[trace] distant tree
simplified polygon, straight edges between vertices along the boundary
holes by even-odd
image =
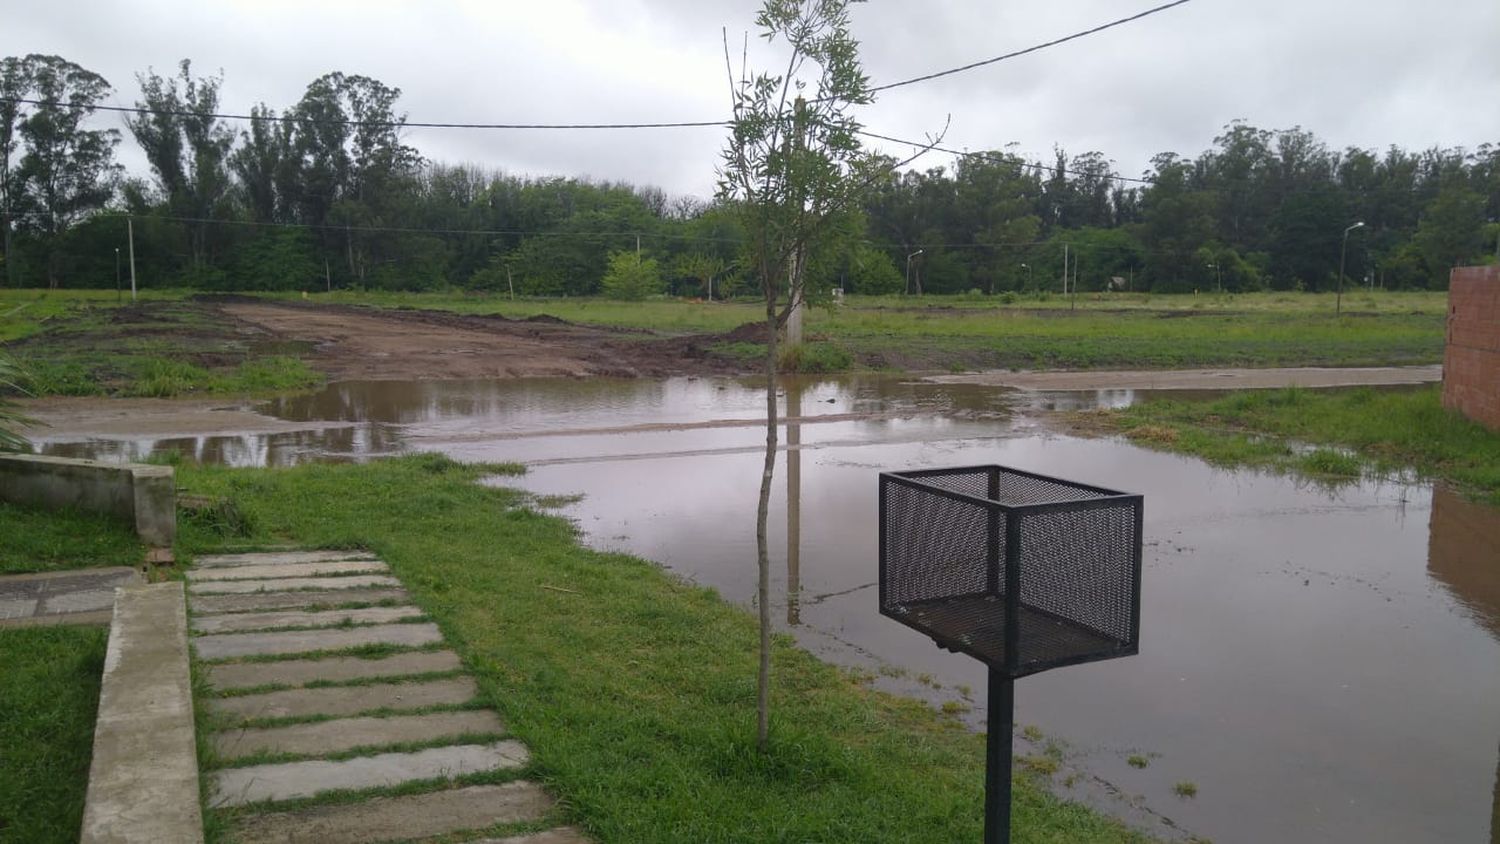
[[[210,221],[229,218],[231,211],[228,200],[231,181],[228,159],[235,135],[215,114],[219,111],[219,91],[223,77],[192,77],[190,60],[181,60],[177,77],[164,78],[151,71],[137,75],[143,98],[136,104],[142,111],[125,122],[146,155],[170,215],[185,218],[193,270],[201,273],[217,231]]]
[[[633,251],[622,250],[609,255],[609,265],[601,283],[603,294],[611,298],[626,300],[639,300],[661,292],[663,284],[658,262],[652,258],[644,258]]]
[[[241,133],[241,144],[228,156],[229,167],[238,180],[251,216],[257,222],[285,222],[291,219],[289,203],[296,164],[290,157],[290,125],[277,119],[276,113],[264,105],[252,106],[249,127]]]
[[[676,271],[680,276],[692,279],[698,284],[705,297],[711,300],[713,296],[712,282],[725,270],[725,263],[722,258],[698,252],[692,252],[680,256],[675,263]]]
[[[1425,209],[1412,242],[1426,267],[1429,287],[1443,289],[1447,287],[1450,269],[1475,258],[1484,248],[1482,243],[1484,198],[1459,180],[1452,180]]]
[[[0,222],[3,227],[3,245],[7,283],[13,286],[15,282],[16,263],[12,240],[12,209],[17,200],[16,193],[19,188],[12,163],[12,157],[19,147],[17,131],[25,113],[19,100],[25,97],[31,86],[31,69],[25,60],[15,57],[0,58],[0,213],[3,217]]]
[[[117,129],[84,129],[84,122],[111,89],[105,78],[57,56],[29,55],[23,60],[32,98],[41,101],[19,123],[19,133],[27,148],[18,170],[19,186],[17,206],[27,214],[27,227],[46,241],[49,286],[56,287],[64,255],[57,248],[56,239],[84,216],[102,207],[113,196],[119,168],[113,161],[113,151],[120,138]]]
[[[847,265],[848,291],[861,294],[876,295],[900,293],[903,285],[903,276],[887,253],[867,243],[856,243],[849,251]]]

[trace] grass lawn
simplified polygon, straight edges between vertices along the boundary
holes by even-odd
[[[773,749],[765,756],[754,749],[755,625],[750,613],[641,559],[585,549],[566,520],[529,510],[523,492],[474,484],[482,475],[516,468],[465,466],[431,454],[352,465],[310,465],[287,469],[179,468],[179,480],[193,492],[228,497],[246,516],[251,534],[232,537],[235,544],[292,542],[312,546],[364,546],[382,555],[444,632],[513,733],[529,745],[535,758],[527,773],[558,791],[566,818],[605,842],[939,842],[980,840],[984,739],[920,702],[885,695],[779,637],[774,668]],[[1082,807],[1060,802],[1027,776],[1015,788],[1018,842],[1144,841]],[[180,533],[180,550],[207,551],[226,541],[222,533],[191,523]]]
[[[82,627],[48,627],[0,631],[0,744],[0,841],[33,844],[67,844],[78,840],[90,765],[94,724],[107,639],[106,629]]]
[[[131,525],[122,520],[95,513],[27,507],[0,502],[0,570],[0,574],[44,572],[107,566],[137,566],[144,560],[144,549]]]
[[[1365,473],[1383,474],[1412,467],[1424,477],[1444,480],[1500,506],[1500,435],[1442,408],[1438,386],[1409,390],[1377,390],[1369,388],[1328,391],[1295,389],[1242,391],[1213,401],[1150,400],[1126,409],[1083,413],[1075,416],[1082,426],[1120,432],[1144,445],[1193,454],[1218,464],[1263,466],[1331,479],[1356,478]],[[1287,440],[1320,446],[1310,451],[1291,448]]]
[[[136,305],[115,305],[112,297],[37,294],[34,299],[22,300],[14,290],[0,298],[0,341],[10,339],[0,350],[12,356],[22,372],[22,385],[33,395],[99,395],[165,397],[199,394],[239,394],[299,390],[318,385],[323,378],[297,358],[298,349],[248,341],[210,307],[165,294]],[[23,304],[21,310],[7,309],[13,301]]]

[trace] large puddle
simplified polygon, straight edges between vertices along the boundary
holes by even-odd
[[[781,406],[796,421],[784,430],[772,514],[777,619],[809,647],[833,660],[876,670],[887,688],[940,701],[973,702],[972,721],[983,719],[984,669],[876,613],[876,473],[881,470],[994,462],[1145,494],[1146,546],[1141,653],[1138,657],[1048,672],[1017,683],[1017,721],[1062,741],[1078,794],[1114,793],[1114,809],[1141,823],[1164,823],[1219,841],[1500,842],[1500,512],[1423,485],[1368,483],[1329,489],[1277,476],[1215,470],[1196,460],[1136,448],[1123,442],[1056,436],[1044,423],[1044,408],[1129,403],[1133,392],[1034,396],[1022,401],[992,388],[872,378],[788,381]],[[532,469],[519,483],[538,494],[586,496],[565,508],[596,546],[639,553],[747,605],[755,593],[754,515],[763,444],[763,394],[751,384],[718,378],[661,381],[381,382],[336,384],[316,395],[272,402],[264,411],[288,420],[354,422],[347,427],[258,435],[69,442],[63,430],[42,445],[50,453],[132,458],[167,449],[236,465],[280,465],[311,459],[351,459],[409,449],[440,450],[463,459],[521,460]],[[1198,787],[1195,798],[1178,797],[1172,787],[1185,781]]]

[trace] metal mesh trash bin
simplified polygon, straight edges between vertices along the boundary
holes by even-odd
[[[996,465],[882,473],[880,477],[879,612],[931,637],[941,647],[977,658],[990,668],[990,721],[1008,726],[990,730],[986,842],[1008,841],[1013,682],[1016,678],[1058,667],[1136,654],[1139,640],[1143,497]]]

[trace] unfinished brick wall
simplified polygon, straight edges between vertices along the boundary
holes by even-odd
[[[1443,381],[1443,406],[1460,412],[1474,420],[1500,432],[1500,265],[1454,268],[1450,278],[1449,299]]]

